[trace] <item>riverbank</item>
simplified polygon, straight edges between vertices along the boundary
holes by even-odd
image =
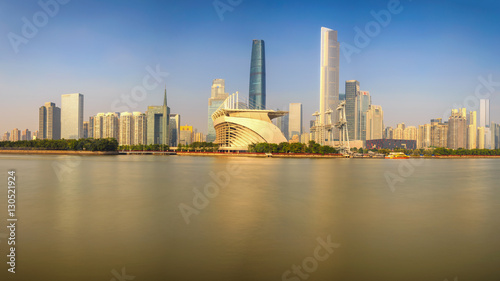
[[[177,155],[182,156],[210,156],[241,157],[258,157],[265,158],[269,157],[278,158],[344,158],[344,156],[340,154],[329,154],[321,155],[323,154],[300,153],[260,153],[238,152],[177,152]]]
[[[118,151],[81,151],[59,150],[1,150],[0,148],[0,154],[20,154],[27,155],[25,154],[47,155],[118,155]]]

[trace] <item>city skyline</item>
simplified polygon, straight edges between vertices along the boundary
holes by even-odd
[[[116,31],[117,24],[108,25],[103,15],[109,12],[109,19],[118,19],[118,12],[111,11],[112,4],[102,3],[102,13],[91,10],[97,3],[91,1],[87,8],[76,2],[61,5],[59,12],[26,44],[19,45],[19,52],[15,54],[7,36],[0,43],[0,48],[6,56],[0,85],[5,102],[0,114],[0,132],[9,131],[16,127],[36,130],[38,119],[35,109],[46,102],[58,102],[60,95],[75,92],[84,94],[86,102],[84,120],[97,113],[113,111],[113,103],[128,94],[150,73],[159,72],[162,84],[168,83],[171,94],[169,104],[187,122],[206,134],[206,105],[207,89],[214,78],[225,79],[228,91],[247,95],[250,46],[248,42],[255,38],[266,40],[268,104],[275,108],[285,106],[291,102],[302,102],[305,121],[313,120],[312,113],[318,109],[317,98],[319,94],[319,27],[326,26],[338,30],[339,42],[354,45],[355,27],[363,28],[374,19],[372,13],[387,9],[387,3],[376,4],[320,3],[298,8],[296,2],[265,3],[257,1],[253,7],[244,2],[225,14],[222,22],[212,5],[200,2],[193,11],[181,3],[141,5],[125,4],[120,12],[137,17],[141,28],[131,28],[130,33]],[[340,87],[347,80],[357,79],[373,95],[374,103],[384,106],[385,127],[402,122],[416,126],[435,118],[441,118],[453,108],[466,107],[470,110],[479,110],[479,104],[473,108],[466,104],[482,81],[478,79],[500,81],[499,62],[494,50],[498,39],[487,35],[495,27],[493,19],[499,5],[486,1],[473,2],[463,1],[452,4],[433,3],[433,10],[426,9],[430,2],[425,1],[418,3],[401,1],[402,12],[391,15],[392,21],[381,29],[380,34],[370,39],[370,44],[351,56],[351,61],[347,62],[345,54],[340,53]],[[170,13],[170,6],[202,17],[192,23],[181,20],[190,32],[202,22],[207,24],[201,30],[188,34],[171,29],[172,23],[161,32],[168,42],[178,37],[177,42],[162,50],[152,39],[156,34],[152,31],[142,35],[139,31],[154,23],[135,11],[150,11],[156,9]],[[5,17],[1,31],[6,35],[12,32],[21,35],[22,16],[29,18],[42,8],[35,3],[26,6],[12,3],[1,3],[1,10],[11,12]],[[217,40],[209,40],[208,49],[202,51],[211,55],[202,62],[195,54],[203,49],[192,44],[194,35],[204,32],[207,28],[221,29]],[[123,111],[146,111],[148,105],[157,104],[163,86],[159,85],[154,89],[148,90],[144,99],[133,101],[135,107]],[[491,95],[491,122],[500,121],[498,95],[496,89]],[[75,58],[69,50],[80,40],[90,40],[90,48],[75,47],[81,59]],[[91,24],[76,15],[81,9],[97,16],[97,21]],[[289,25],[303,7],[316,16],[298,16],[303,25]],[[432,19],[431,14],[438,14],[441,8],[450,12],[438,19]],[[257,8],[265,10],[259,17],[250,16]],[[285,10],[276,20],[270,16],[278,10]],[[325,15],[327,10],[338,16],[335,21]],[[353,6],[357,6],[356,19],[351,19]],[[238,24],[239,16],[246,16],[247,22]],[[58,37],[66,38],[66,44],[58,44]],[[235,37],[231,31],[239,29],[243,31]],[[400,111],[408,102],[412,103],[408,110]],[[151,17],[157,19],[160,12],[152,12]],[[124,30],[130,24],[120,20]],[[21,79],[34,82],[22,84]],[[180,20],[174,14],[172,20]],[[142,43],[135,43],[137,37]]]

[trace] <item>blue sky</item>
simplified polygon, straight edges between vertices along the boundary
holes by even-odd
[[[207,103],[213,78],[226,79],[226,93],[239,91],[242,96],[248,96],[251,43],[252,39],[262,39],[266,41],[267,101],[268,106],[282,108],[293,101],[303,103],[305,127],[319,105],[320,28],[324,26],[338,31],[339,41],[354,46],[355,28],[363,29],[374,19],[371,13],[387,9],[389,1],[281,1],[219,0],[232,8],[220,18],[211,1],[72,1],[59,5],[58,11],[43,25],[43,17],[37,17],[42,24],[15,52],[8,34],[22,36],[23,17],[33,24],[33,17],[44,11],[37,1],[0,1],[0,133],[15,128],[37,130],[39,107],[50,100],[60,106],[61,94],[80,92],[85,96],[85,119],[99,112],[112,111],[123,95],[130,96],[133,88],[142,85],[148,66],[170,74],[141,100],[128,107],[130,111],[146,111],[148,105],[160,105],[166,83],[171,112],[181,114],[181,123],[195,126],[199,131],[206,132]],[[391,21],[371,38],[370,43],[348,59],[341,52],[340,67],[340,92],[344,93],[344,80],[359,80],[362,90],[370,91],[373,103],[383,107],[386,126],[401,122],[411,125],[427,124],[431,118],[439,118],[454,107],[468,103],[474,106],[474,92],[480,83],[478,77],[500,82],[499,29],[500,4],[493,1],[420,1],[400,0],[400,13],[391,15]],[[481,92],[490,97],[492,122],[500,122],[500,85],[492,91]]]

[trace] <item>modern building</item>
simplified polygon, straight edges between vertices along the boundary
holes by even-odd
[[[253,40],[252,46],[252,50],[250,72],[249,95],[249,100],[248,105],[250,109],[257,109],[262,110],[266,108],[266,78],[265,55],[265,45],[264,40]]]
[[[467,146],[467,122],[466,115],[464,110],[457,110],[453,109],[448,121],[448,143],[447,147],[451,149],[466,148]]]
[[[10,141],[10,132],[6,131],[8,132],[5,132],[3,136],[2,141]]]
[[[417,135],[417,148],[422,149],[426,149],[430,147],[431,145],[431,124],[426,124],[424,125],[419,125]]]
[[[88,121],[84,121],[83,124],[83,138],[85,138],[85,139],[89,137],[88,134],[89,136],[89,123]]]
[[[186,125],[184,126],[180,126],[180,141],[179,139],[180,144],[185,145],[189,145],[193,143],[193,136],[194,132],[193,130],[193,126]]]
[[[323,27],[321,29],[321,49],[320,72],[320,102],[319,121],[323,127],[328,124],[336,124],[338,120],[337,114],[327,114],[328,109],[335,112],[339,104],[339,62],[340,48],[339,43],[337,40],[337,31]],[[339,130],[333,129],[331,134],[321,134],[320,140],[320,144],[331,144],[333,140],[339,138]],[[330,120],[325,120],[330,117]]]
[[[93,118],[94,120],[94,126],[93,135],[95,139],[99,139],[104,138],[104,134],[103,130],[105,117],[105,113],[99,113]]]
[[[145,113],[139,112],[133,112],[133,134],[132,139],[133,137],[132,144],[135,145],[146,145],[147,143],[147,117]]]
[[[82,94],[78,93],[72,94],[66,94],[61,96],[61,138],[66,139],[79,139],[83,137],[83,120],[84,102],[84,98]]]
[[[13,141],[19,141],[21,137],[19,129],[15,128],[16,129],[13,129],[10,135],[10,140]]]
[[[170,147],[175,147],[179,145],[180,135],[180,115],[178,114],[170,114],[169,127]]]
[[[170,115],[170,109],[167,105],[167,99],[166,88],[165,90],[164,97],[164,101],[162,106],[149,106],[146,113],[147,117],[147,145],[156,144],[162,144],[169,145],[169,136],[168,131]]]
[[[221,105],[229,95],[225,91],[225,83],[224,79],[214,79],[212,85],[211,92],[211,96],[208,101],[208,132],[206,138],[206,142],[211,142],[215,141],[216,135],[215,130],[211,116]]]
[[[418,132],[417,128],[414,126],[409,126],[405,128],[403,132],[403,139],[408,140],[417,140],[417,136]]]
[[[394,134],[394,130],[393,128],[389,126],[390,127],[386,127],[384,131],[384,138],[387,139],[393,139]]]
[[[283,115],[272,120],[273,124],[280,129],[286,139],[288,140],[290,139],[289,132],[289,115]],[[278,111],[280,111],[279,108]]]
[[[39,107],[39,126],[38,131],[39,133],[37,137],[39,139],[44,139],[57,140],[61,138],[61,109],[54,104],[56,103],[48,102],[44,106]]]
[[[490,126],[490,104],[489,99],[481,99],[480,102],[479,121],[479,127],[489,128]]]
[[[119,145],[134,145],[133,138],[134,140],[134,117],[132,113],[128,112],[122,112],[121,114],[120,112],[119,127]]]
[[[30,140],[32,139],[31,135],[31,131],[30,131],[27,129],[26,129],[22,131],[21,134],[21,140]]]
[[[477,147],[477,112],[475,111],[470,111],[469,114],[467,134],[467,149],[476,149]]]
[[[219,145],[219,150],[234,151],[247,151],[250,144],[261,143],[274,143],[278,144],[287,141],[280,129],[272,123],[272,119],[285,115],[289,112],[282,111],[251,109],[240,109],[238,105],[238,94],[230,95],[223,104],[212,116],[216,132],[216,139],[215,143]]]
[[[194,142],[205,142],[206,139],[205,138],[204,134],[200,132],[198,132],[194,134]]]
[[[370,107],[367,112],[366,115],[366,140],[383,139],[383,132],[384,128],[383,121],[383,111],[381,106],[375,105],[370,105]]]
[[[395,149],[399,148],[408,149],[416,149],[417,145],[417,141],[415,140],[411,140],[389,139],[374,139],[372,140],[366,140],[366,148],[369,149]]]
[[[89,118],[88,125],[89,123],[88,128],[88,138],[94,138],[94,116],[90,116]]]
[[[441,118],[437,118],[439,119],[431,119],[431,140],[430,147],[432,147],[439,148],[437,147],[443,148],[447,147],[448,143],[448,123],[443,123]]]
[[[299,135],[299,140],[302,133],[303,116],[302,111],[302,104],[300,103],[290,103],[289,105],[288,124],[288,135],[290,139],[295,135]]]
[[[359,81],[355,80],[349,80],[345,82],[345,96],[346,104],[345,111],[346,115],[347,127],[348,136],[350,140],[356,140],[360,139],[360,135],[357,132],[358,119],[357,108],[358,110],[357,100],[360,93],[360,86]]]
[[[485,128],[483,127],[478,127],[477,130],[477,149],[485,149]]]
[[[491,148],[494,149],[500,149],[500,124],[494,123],[492,122],[490,127],[491,133]]]
[[[355,135],[355,140],[361,140],[366,141],[366,113],[369,108],[371,104],[371,99],[369,91],[360,91],[356,101],[356,114]],[[352,137],[349,135],[350,139]]]
[[[103,120],[103,124],[102,131],[103,133],[102,138],[113,138],[119,141],[120,135],[120,114],[116,112],[110,112],[106,113]]]

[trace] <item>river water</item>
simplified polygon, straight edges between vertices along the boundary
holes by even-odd
[[[2,191],[0,198],[0,241],[1,280],[101,280],[106,281],[137,280],[389,280],[500,280],[500,159],[440,159],[418,160],[352,159],[287,159],[231,157],[133,156],[4,156],[0,157]],[[15,168],[17,185],[16,274],[7,272],[7,171]]]

